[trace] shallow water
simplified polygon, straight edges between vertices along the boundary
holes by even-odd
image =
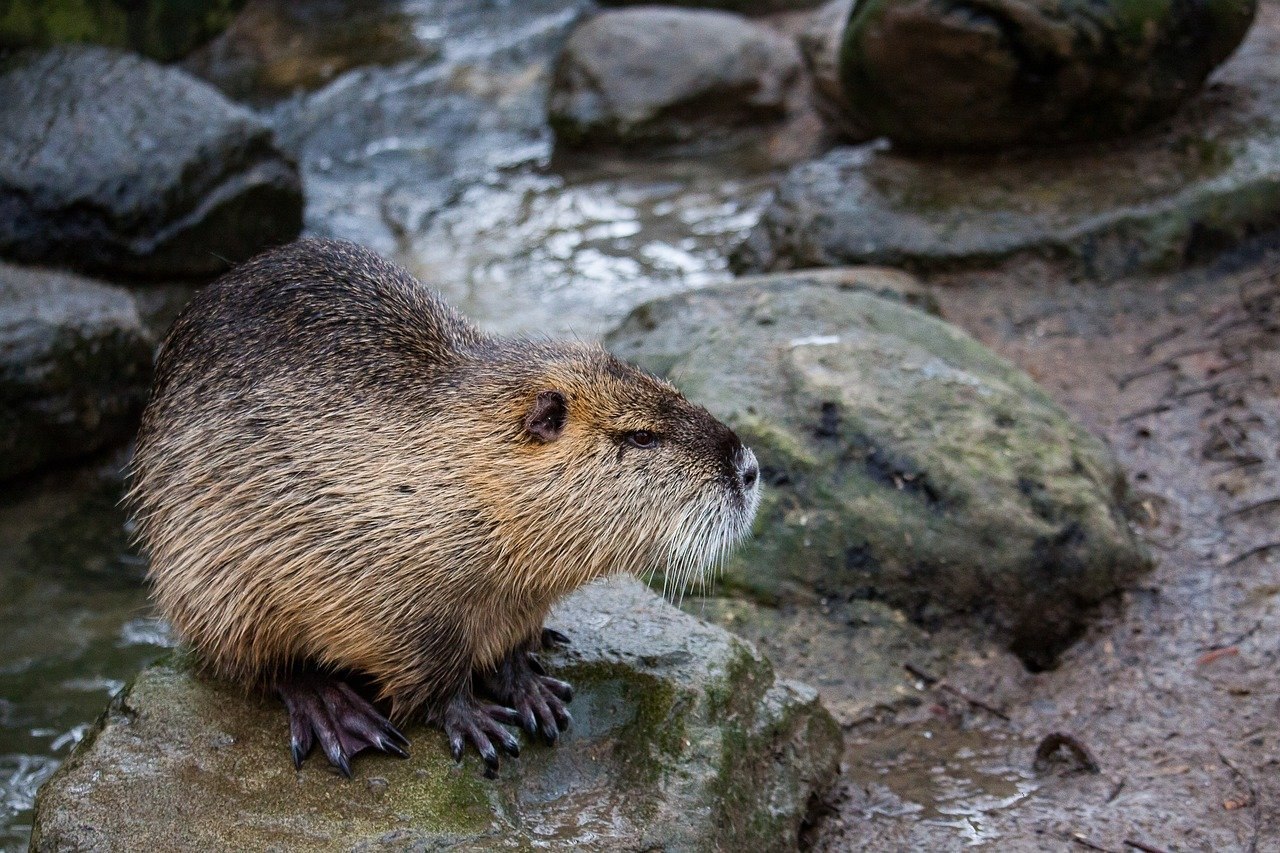
[[[143,563],[128,546],[124,512],[118,505],[121,486],[118,459],[91,468],[57,474],[26,486],[10,487],[0,499],[0,850],[26,850],[35,791],[81,738],[115,692],[170,644],[164,627],[149,615],[142,579]]]

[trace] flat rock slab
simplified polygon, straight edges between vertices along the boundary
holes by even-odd
[[[576,684],[573,727],[554,748],[527,743],[521,759],[505,761],[498,780],[487,781],[474,754],[455,767],[440,732],[419,727],[406,731],[413,743],[410,760],[364,755],[354,763],[355,779],[345,781],[314,757],[297,773],[288,758],[286,717],[281,706],[193,676],[180,660],[152,666],[118,698],[71,758],[40,791],[32,844],[34,851],[179,849],[470,850],[586,847],[615,850],[793,849],[810,801],[834,781],[841,749],[840,731],[810,688],[775,679],[770,664],[743,640],[676,610],[633,579],[621,579],[588,587],[561,603],[548,622],[571,637],[569,648],[548,657],[551,670]]]
[[[834,150],[819,160],[796,167],[780,183],[774,200],[732,261],[739,272],[866,263],[888,264],[919,269],[980,268],[1023,255],[1051,257],[1083,275],[1106,279],[1143,269],[1170,268],[1230,245],[1254,231],[1280,224],[1280,62],[1280,8],[1265,3],[1239,52],[1218,71],[1209,86],[1160,128],[1115,143],[994,156],[905,156],[882,142]]]
[[[897,271],[868,270],[821,278],[803,272],[751,278],[642,305],[605,342],[619,356],[667,377],[737,431],[759,456],[764,492],[753,538],[729,560],[722,585],[770,602],[862,598],[887,601],[927,624],[945,615],[995,627],[1026,662],[1044,667],[1077,635],[1091,608],[1148,567],[1148,556],[1125,519],[1125,482],[1108,448],[1069,418],[1030,378],[955,327],[910,306],[916,297]]]
[[[150,382],[154,344],[142,324],[134,298],[128,291],[74,275],[0,263],[0,480],[126,441],[136,428]]]
[[[42,52],[22,52],[0,68],[0,255],[25,263],[40,263],[123,277],[210,277],[268,247],[294,238],[302,226],[302,193],[296,166],[276,148],[270,128],[244,108],[230,102],[215,89],[179,70],[100,47],[66,46]]]

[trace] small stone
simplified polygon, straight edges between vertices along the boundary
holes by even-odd
[[[1168,115],[1197,91],[1209,73],[1239,45],[1255,15],[1256,0],[1213,0],[1192,4],[1163,0],[1100,0],[1088,3],[1065,0],[996,0],[978,5],[947,4],[928,0],[862,0],[848,21],[840,57],[840,74],[853,120],[904,145],[939,149],[999,147],[1017,143],[1091,140],[1122,134]]]

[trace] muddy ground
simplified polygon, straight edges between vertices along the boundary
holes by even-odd
[[[1011,655],[943,631],[930,644],[952,648],[949,663],[913,660],[910,647],[902,651],[903,697],[868,708],[838,700],[847,687],[837,659],[792,644],[764,642],[783,669],[824,689],[846,732],[845,773],[804,840],[816,851],[910,849],[1244,851],[1280,850],[1280,685],[1275,677],[1280,647],[1280,249],[1261,245],[1197,271],[1104,284],[1071,281],[1049,268],[1027,265],[993,274],[952,276],[934,281],[944,314],[1029,372],[1081,421],[1109,442],[1129,474],[1136,510],[1157,561],[1153,571],[1115,601],[1052,671],[1030,673]],[[1051,733],[1068,734],[1088,755],[1061,748],[1037,767],[1036,748]],[[791,620],[831,619],[833,603],[825,602],[826,617],[793,613]]]

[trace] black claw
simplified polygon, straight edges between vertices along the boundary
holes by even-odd
[[[546,677],[547,671],[539,658],[535,655],[531,653],[526,656],[530,667],[537,675]]]
[[[455,762],[460,764],[462,760],[465,743],[463,737],[459,734],[454,734],[450,736],[450,752]]]
[[[408,752],[397,744],[384,738],[379,738],[375,746],[381,751],[402,759],[406,759],[410,756]]]
[[[510,733],[504,729],[497,730],[502,748],[512,757],[519,757],[521,751],[519,741]]]
[[[531,735],[536,735],[538,730],[538,722],[535,714],[532,708],[526,705],[524,709],[524,714],[520,726]]]
[[[303,750],[302,745],[295,738],[291,744],[292,759],[296,769],[300,770],[303,762],[308,752]]]
[[[565,646],[570,645],[570,638],[565,634],[555,629],[543,627],[541,637],[541,642],[544,647]]]
[[[477,735],[484,740],[483,747],[479,747],[481,757],[487,767],[496,771],[500,765],[499,757],[496,750],[491,743],[482,735]]]

